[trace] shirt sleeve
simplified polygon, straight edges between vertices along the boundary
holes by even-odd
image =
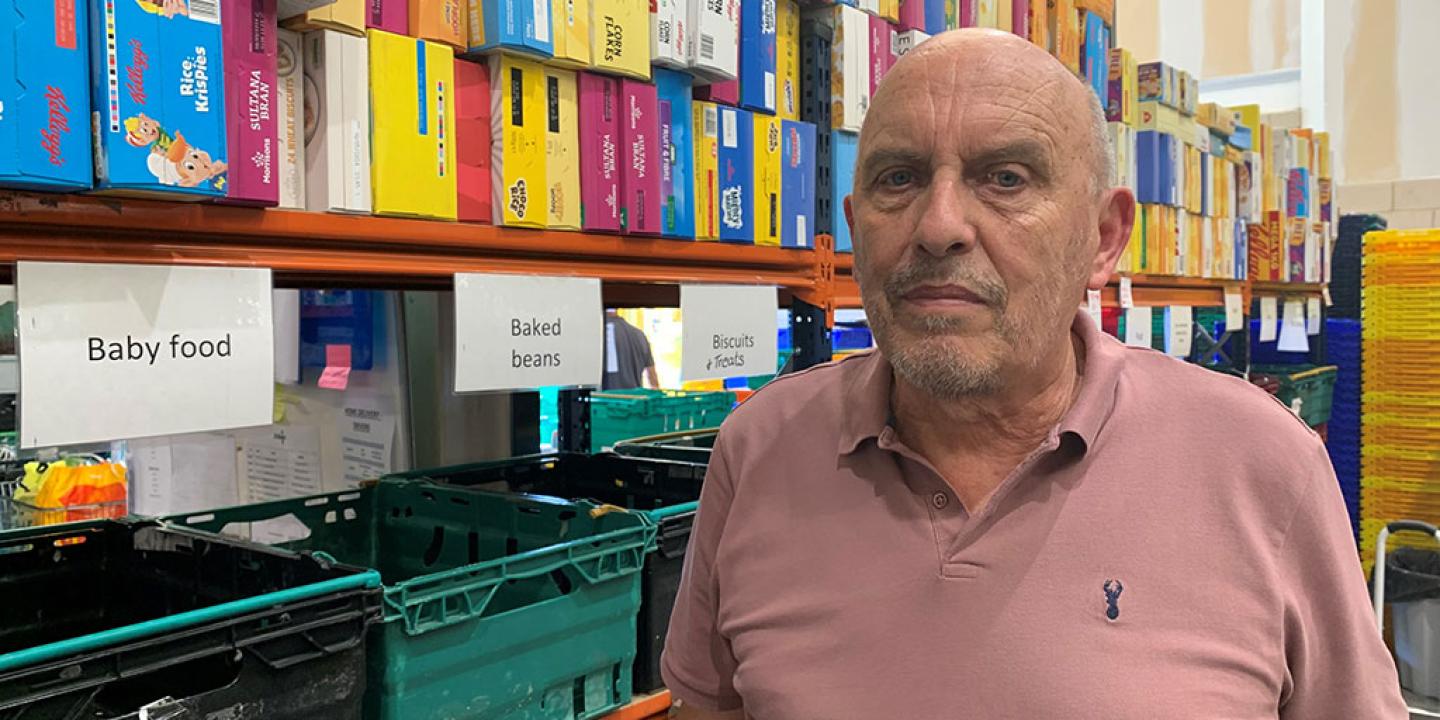
[[[1279,558],[1284,608],[1284,649],[1288,672],[1281,698],[1281,720],[1338,720],[1361,718],[1404,720],[1409,716],[1400,693],[1396,669],[1378,631],[1348,517],[1333,470],[1323,448],[1317,441],[1311,449],[1310,476],[1285,538]]]
[[[713,450],[687,550],[675,606],[671,618],[661,665],[662,677],[671,693],[686,704],[710,711],[727,711],[742,708],[742,702],[733,684],[737,664],[728,640],[720,634],[718,623],[719,591],[716,570],[716,555],[728,519],[734,487],[725,458],[722,433]]]

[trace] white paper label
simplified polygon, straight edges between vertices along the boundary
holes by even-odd
[[[1316,335],[1320,334],[1322,325],[1321,312],[1321,299],[1312,297],[1307,299],[1306,310],[1306,331],[1308,335]]]
[[[1133,295],[1132,279],[1128,276],[1121,276],[1119,282],[1119,299],[1121,307],[1128,310],[1135,307]]]
[[[1087,312],[1092,318],[1097,328],[1102,327],[1103,321],[1103,313],[1101,297],[1101,290],[1087,289],[1086,293],[1087,299]]]
[[[807,220],[806,216],[802,215],[797,215],[795,220],[797,244],[800,247],[808,247],[809,242]]]
[[[722,123],[722,141],[725,147],[733,149],[738,147],[738,115],[736,111],[723,108],[720,112]]]
[[[770,72],[764,72],[764,84],[765,106],[767,110],[774,110],[776,106],[776,78],[774,73]]]
[[[1277,346],[1278,350],[1282,352],[1309,352],[1308,338],[1305,331],[1305,310],[1300,300],[1286,300]]]
[[[537,41],[542,43],[550,41],[550,4],[549,0],[533,0],[534,34]]]
[[[687,381],[774,374],[777,365],[776,290],[772,287],[682,285],[681,291],[682,352],[681,377]]]
[[[1322,294],[1325,307],[1329,307],[1333,306],[1333,303],[1328,285],[1322,288]]]
[[[571,386],[600,385],[604,336],[600,281],[595,279],[458,273],[454,280],[456,369],[454,390],[460,392],[534,388],[549,385]]]
[[[1278,318],[1278,303],[1276,297],[1261,297],[1260,302],[1260,316],[1259,341],[1264,342],[1276,341],[1277,336],[1276,322]]]
[[[20,373],[20,441],[26,448],[174,434],[270,424],[273,410],[273,354],[271,273],[268,269],[24,262],[17,263]]]
[[[1224,293],[1225,311],[1225,326],[1227,331],[1234,332],[1245,332],[1244,323],[1243,295],[1236,289],[1227,288]]]
[[[365,481],[378,479],[392,471],[392,458],[396,421],[395,415],[368,408],[346,407],[338,421],[344,467],[343,482],[347,488],[355,488]]]
[[[1184,358],[1190,354],[1193,343],[1193,310],[1191,306],[1172,306],[1167,309],[1167,319],[1165,345],[1167,353],[1173,356]]]
[[[1125,343],[1132,346],[1148,348],[1153,347],[1152,340],[1152,307],[1138,307],[1126,310],[1126,332]]]

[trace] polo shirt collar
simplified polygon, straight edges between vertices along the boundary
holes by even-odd
[[[1100,330],[1083,309],[1072,322],[1072,333],[1080,339],[1085,354],[1081,387],[1073,406],[1056,427],[1060,434],[1073,434],[1083,441],[1087,450],[1094,445],[1099,433],[1114,409],[1116,390],[1125,352],[1124,346]],[[872,350],[855,359],[858,366],[845,382],[848,410],[842,418],[839,451],[843,455],[853,453],[868,439],[878,439],[891,423],[890,401],[893,372],[890,364],[878,350]]]

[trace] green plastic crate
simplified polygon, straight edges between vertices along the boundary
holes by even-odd
[[[655,526],[645,515],[590,503],[452,488],[421,481],[383,480],[360,490],[311,496],[173,517],[169,521],[212,532],[257,532],[262,520],[302,527],[308,536],[279,544],[294,549],[322,550],[343,561],[379,570],[384,588],[382,621],[371,629],[364,717],[374,720],[422,720],[465,717],[480,720],[586,720],[603,716],[631,699],[641,567],[655,536]]]
[[[1335,384],[1339,367],[1332,365],[1323,366],[1309,365],[1256,365],[1251,367],[1251,378],[1258,374],[1274,376],[1280,381],[1280,387],[1275,397],[1288,407],[1294,408],[1298,399],[1300,418],[1312,427],[1327,423],[1330,418]]]
[[[599,452],[623,440],[664,433],[718,427],[733,409],[736,395],[728,391],[686,391],[636,389],[591,393],[591,452]]]

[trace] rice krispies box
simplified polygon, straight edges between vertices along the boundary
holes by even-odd
[[[75,190],[91,188],[92,168],[90,137],[87,132],[90,104],[87,32],[88,15],[82,3],[77,9],[75,0],[38,3],[31,0],[0,0],[0,47],[9,48],[0,53],[0,185],[19,188],[55,190]]]
[[[221,16],[219,0],[91,0],[92,95],[94,110],[96,189],[115,193],[172,195],[196,199],[225,196],[228,184],[225,99]]]

